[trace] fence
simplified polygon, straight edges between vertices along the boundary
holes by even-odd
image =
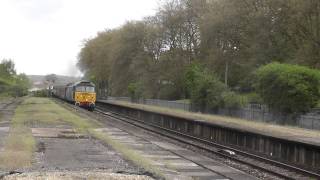
[[[311,129],[315,129],[320,130],[320,110],[303,115],[286,115],[279,113],[271,112],[267,106],[259,104],[250,104],[245,107],[237,109],[227,109],[221,108],[216,111],[212,111],[208,110],[203,113],[227,116],[255,121],[271,123],[283,125],[288,125]],[[141,99],[133,102],[136,103],[150,105],[182,110],[189,111],[193,111],[198,108],[194,107],[189,103],[183,102],[179,102],[163,100],[155,99]],[[107,100],[112,101],[123,101],[132,102],[130,97],[108,97]]]

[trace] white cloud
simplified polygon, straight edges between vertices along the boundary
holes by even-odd
[[[94,36],[99,31],[109,28],[114,28],[121,25],[129,20],[138,20],[146,16],[154,14],[157,7],[157,0],[56,0],[0,0],[0,59],[5,58],[11,58],[15,61],[16,67],[18,72],[24,72],[28,74],[46,74],[53,73],[67,75],[79,75],[75,68],[76,58],[82,44],[82,40]]]

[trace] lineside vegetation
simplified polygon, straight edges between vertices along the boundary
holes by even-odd
[[[15,114],[11,122],[9,134],[4,141],[4,151],[0,153],[0,168],[7,170],[17,170],[15,169],[30,167],[32,163],[33,153],[36,149],[36,143],[30,128],[27,124],[28,124],[26,120],[31,117],[33,113],[27,110],[28,107],[27,102],[23,102],[15,111]]]
[[[117,96],[130,96],[134,99],[141,98],[166,99],[170,100],[189,99],[201,109],[214,109],[223,107],[234,108],[240,107],[249,102],[258,102],[270,104],[279,111],[283,110],[287,112],[305,111],[315,106],[314,101],[304,109],[293,107],[298,105],[297,99],[305,101],[308,99],[299,98],[284,102],[289,103],[292,108],[273,106],[279,102],[270,102],[264,97],[259,97],[261,90],[255,89],[255,78],[256,72],[260,67],[275,62],[283,64],[294,64],[319,71],[320,65],[320,1],[309,0],[299,1],[259,0],[248,0],[244,1],[226,0],[167,0],[162,3],[154,16],[146,17],[140,21],[131,21],[116,29],[108,29],[98,33],[96,37],[86,40],[79,54],[78,65],[87,78],[95,82],[99,90],[98,94]],[[248,98],[242,94],[251,94]],[[295,91],[289,88],[285,91]]]
[[[3,96],[16,96],[14,97],[27,95],[28,91],[28,88],[30,88],[30,83],[28,77],[24,74],[17,74],[15,68],[15,66],[12,60],[8,59],[2,59],[4,60],[0,60],[0,97]]]

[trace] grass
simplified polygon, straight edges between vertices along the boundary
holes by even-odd
[[[224,116],[213,115],[198,113],[189,112],[181,110],[148,105],[136,104],[120,101],[113,101],[113,103],[121,105],[139,109],[144,110],[156,112],[163,113],[176,116],[188,118],[208,121],[217,124],[229,127],[241,129],[246,129],[250,131],[257,131],[262,132],[268,134],[275,134],[281,136],[281,135],[286,136],[290,135],[295,136],[299,136],[315,138],[320,138],[320,131],[315,130],[311,130],[290,126],[283,126],[261,122],[252,121],[243,119]]]
[[[7,170],[12,170],[31,166],[32,162],[32,155],[36,148],[36,144],[35,140],[32,135],[31,129],[26,126],[25,120],[24,107],[19,106],[16,110],[13,118],[11,122],[11,125],[9,133],[4,142],[4,151],[0,155],[0,168]]]
[[[17,169],[31,166],[33,157],[33,152],[35,151],[36,147],[35,139],[33,137],[30,129],[29,128],[21,127],[17,127],[12,129],[11,129],[9,134],[5,141],[4,150],[4,151],[0,156],[0,167],[7,170],[13,170]]]
[[[11,100],[13,98],[9,96],[2,96],[2,94],[0,94],[0,103],[2,103],[2,101],[7,102]]]
[[[24,117],[25,121],[27,124],[50,125],[62,124],[63,123],[68,124],[75,127],[78,131],[84,131],[91,128],[95,128],[98,127],[99,122],[90,120],[84,119],[60,106],[55,103],[49,99],[47,98],[41,98],[33,97],[25,100],[26,101],[21,104],[21,106],[25,106],[23,110],[24,110]],[[32,112],[32,116],[27,115]]]

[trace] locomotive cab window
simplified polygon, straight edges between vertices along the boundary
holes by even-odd
[[[94,92],[94,87],[90,86],[77,86],[76,89],[76,91],[81,92]]]

